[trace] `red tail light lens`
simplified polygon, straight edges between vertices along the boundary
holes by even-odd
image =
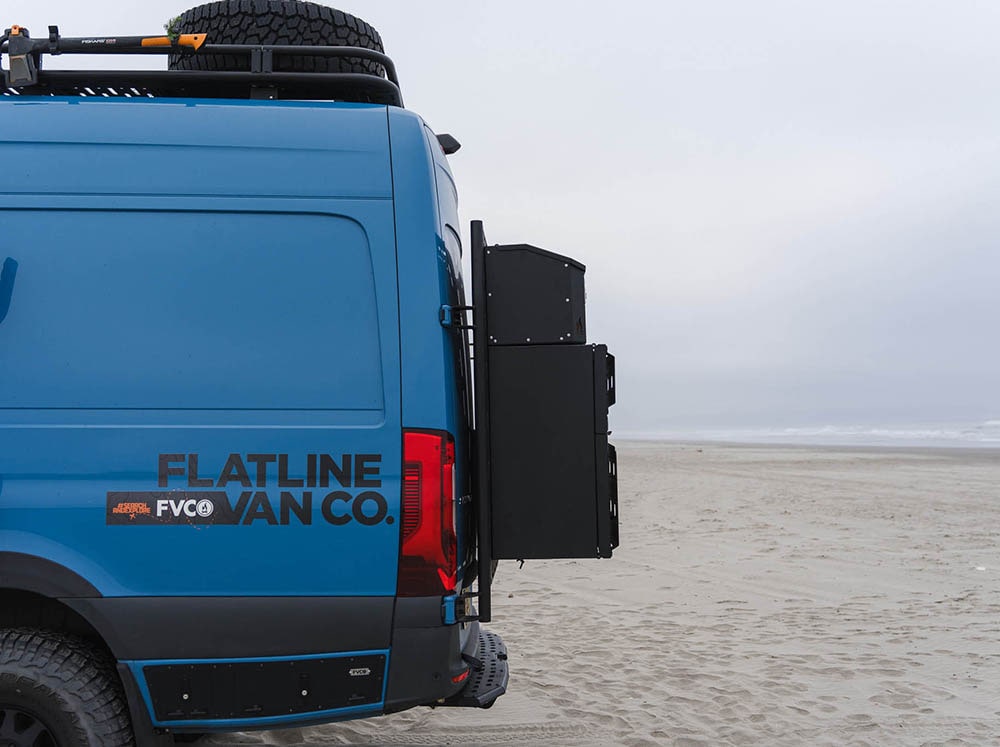
[[[404,434],[403,451],[402,524],[402,548],[400,562],[398,592],[400,596],[427,596],[453,593],[457,584],[457,548],[454,475],[455,451],[453,438],[447,432],[406,430]]]

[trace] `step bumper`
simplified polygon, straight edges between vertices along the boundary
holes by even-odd
[[[463,690],[445,701],[442,705],[450,707],[490,708],[499,697],[506,693],[509,680],[508,656],[506,647],[502,639],[496,634],[480,628],[478,649],[474,662],[470,662],[472,669],[467,683]]]

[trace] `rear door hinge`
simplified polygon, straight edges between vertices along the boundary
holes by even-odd
[[[466,312],[473,312],[474,307],[470,306],[458,306],[442,305],[439,312],[439,319],[441,326],[451,329],[474,329],[474,324],[466,324]]]

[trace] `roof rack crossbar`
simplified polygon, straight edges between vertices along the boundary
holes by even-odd
[[[171,91],[205,89],[209,83],[250,84],[253,88],[283,85],[320,95],[323,90],[345,89],[378,102],[402,107],[402,100],[396,66],[385,53],[360,47],[250,44],[206,44],[207,34],[143,37],[61,37],[57,26],[50,26],[48,39],[32,39],[27,29],[12,25],[0,38],[0,68],[6,90],[34,94],[34,89],[53,94],[79,89],[127,85],[155,90],[157,86],[164,86]],[[247,58],[247,69],[243,71],[41,71],[43,55],[60,55],[65,54],[134,55],[230,55]],[[350,58],[374,61],[383,67],[386,76],[352,73],[274,72],[275,60],[288,55],[330,58]],[[9,69],[2,65],[2,54],[8,57]]]
[[[238,71],[200,71],[61,70],[40,72],[36,86],[24,88],[8,88],[11,92],[23,95],[103,95],[86,93],[109,88],[127,91],[134,88],[154,97],[239,98],[252,98],[254,88],[276,88],[287,92],[286,98],[337,100],[349,95],[351,100],[402,107],[402,97],[397,86],[384,78],[355,73],[254,73]]]

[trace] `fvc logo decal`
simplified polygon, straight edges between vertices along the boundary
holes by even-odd
[[[380,455],[308,455],[302,465],[305,469],[294,477],[290,476],[290,456],[274,454],[231,454],[217,477],[201,477],[198,454],[161,454],[158,459],[158,490],[147,492],[108,492],[107,497],[107,525],[313,525],[316,508],[323,523],[341,527],[353,523],[368,526],[394,523],[384,496],[375,490],[382,488]],[[242,489],[231,498],[229,490],[234,483]],[[276,483],[278,490],[268,489]]]

